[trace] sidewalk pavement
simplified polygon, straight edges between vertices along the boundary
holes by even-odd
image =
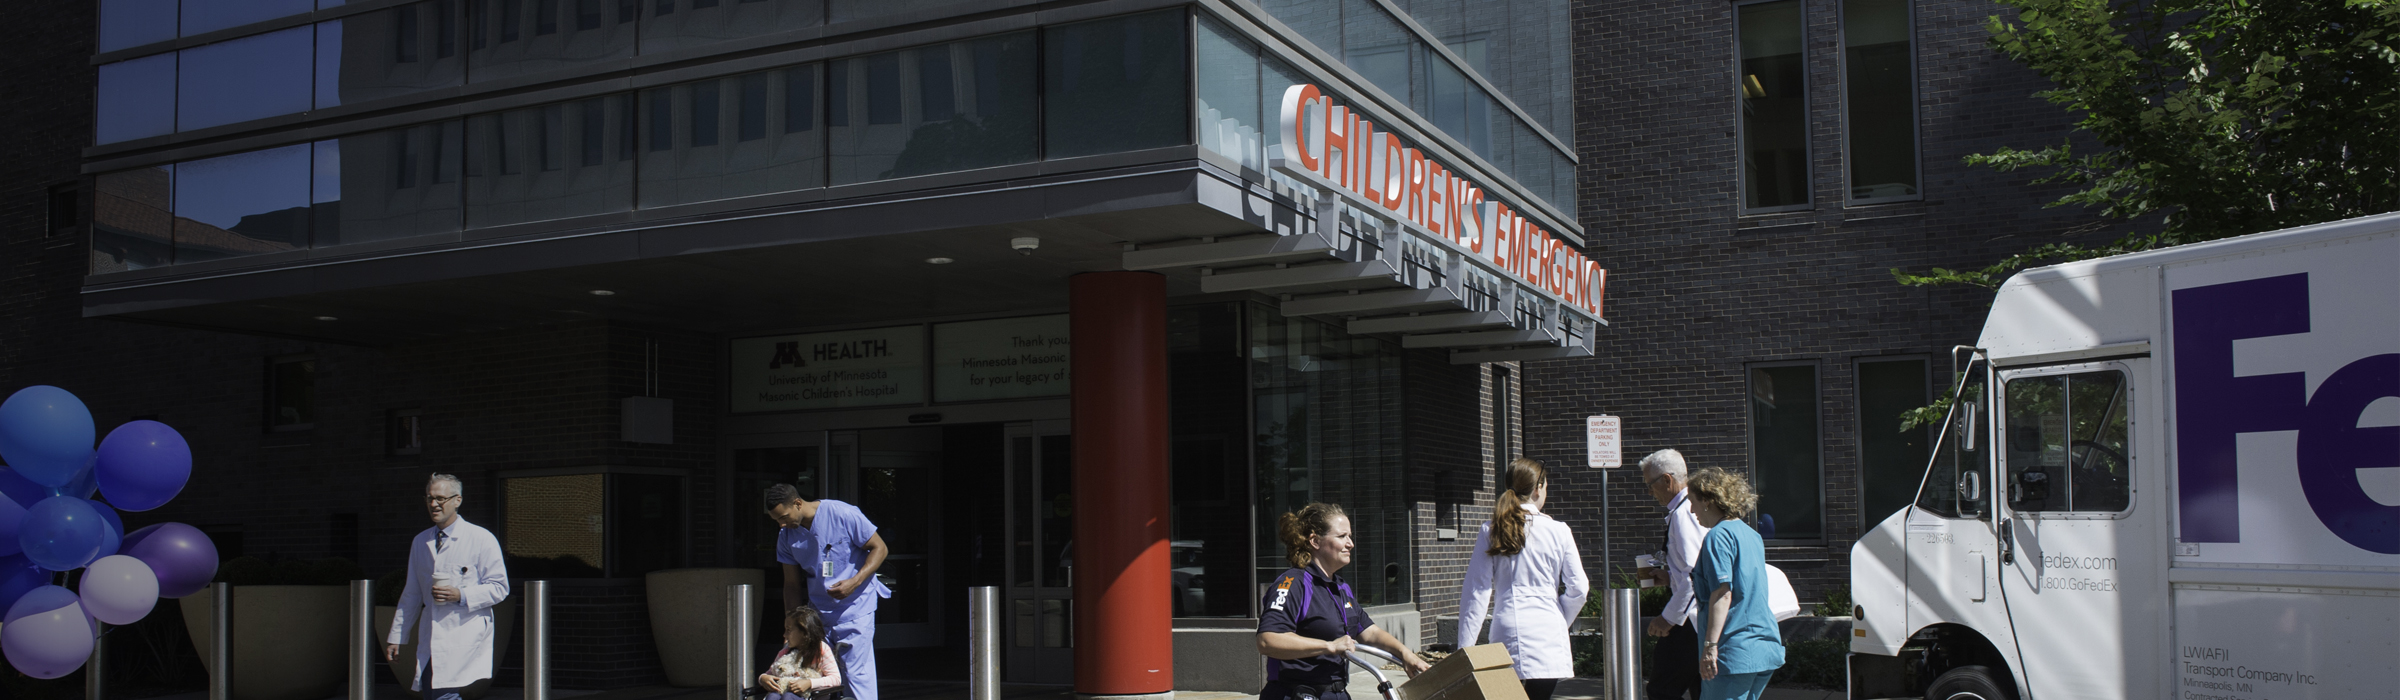
[[[598,691],[553,689],[552,700],[724,700],[722,687],[681,688],[665,686],[642,686]],[[968,700],[968,690],[964,682],[887,680],[883,685],[883,700]],[[1069,686],[1021,684],[1002,684],[1003,700],[1074,700],[1074,694]],[[1560,681],[1553,700],[1600,700],[1606,689],[1601,678],[1573,678]],[[1762,700],[1841,700],[1843,691],[1769,687]],[[1200,691],[1175,691],[1175,700],[1255,700],[1257,695],[1249,693]],[[1350,689],[1352,700],[1380,700],[1371,675],[1354,672]],[[523,700],[523,688],[493,687],[484,700]],[[374,696],[380,700],[405,700],[397,685],[377,685]],[[205,692],[161,696],[147,700],[206,700]],[[1389,672],[1398,681],[1397,670]],[[326,700],[346,700],[337,696]]]

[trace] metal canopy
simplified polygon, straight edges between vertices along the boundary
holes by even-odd
[[[1594,355],[1594,330],[1605,323],[1490,271],[1453,248],[1403,228],[1399,221],[1377,216],[1301,186],[1277,182],[1270,197],[1260,187],[1205,203],[1262,229],[1255,233],[1204,237],[1128,246],[1122,257],[1125,270],[1197,270],[1203,292],[1262,292],[1280,297],[1283,315],[1315,317],[1339,323],[1352,333],[1396,336],[1404,348],[1447,348],[1452,364],[1587,357]]]

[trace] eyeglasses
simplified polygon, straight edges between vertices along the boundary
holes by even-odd
[[[444,502],[459,498],[459,495],[441,496],[428,495],[425,500],[428,505],[437,505]]]

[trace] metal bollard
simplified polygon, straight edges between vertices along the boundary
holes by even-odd
[[[1604,696],[1618,700],[1637,700],[1640,696],[1639,674],[1640,670],[1639,659],[1642,641],[1640,625],[1639,588],[1613,588],[1607,590],[1604,608],[1607,640],[1606,679],[1609,691]]]
[[[1000,604],[999,588],[995,586],[981,586],[968,589],[970,664],[969,672],[970,700],[1000,700],[1001,659]]]
[[[524,646],[525,677],[524,682],[524,700],[550,700],[550,581],[534,580],[526,582],[526,596],[523,607],[526,618]]]
[[[725,700],[742,700],[745,691],[756,685],[753,654],[757,635],[756,612],[751,600],[753,588],[751,584],[736,584],[727,586],[726,608],[727,654]]]
[[[369,580],[351,580],[349,587],[349,671],[346,696],[348,700],[371,700],[378,637],[373,629],[373,582]]]
[[[232,655],[230,651],[232,619],[232,584],[219,582],[210,584],[209,590],[213,603],[210,634],[211,644],[209,659],[211,671],[208,688],[208,700],[231,700]]]
[[[104,692],[105,662],[105,634],[108,624],[93,621],[96,634],[92,653],[85,664],[86,689],[85,696],[86,700],[102,700]]]

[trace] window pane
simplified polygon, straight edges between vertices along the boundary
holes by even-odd
[[[2128,439],[2130,400],[2122,372],[2106,371],[2071,375],[2068,379],[2071,418],[2069,452],[2072,473],[2069,486],[2072,505],[2077,511],[2114,512],[2125,510],[2130,504],[2129,471],[2131,454]]]
[[[632,205],[633,162],[621,156],[631,148],[623,132],[634,129],[627,103],[631,95],[612,96],[471,117],[466,124],[465,178],[469,229],[625,211]],[[579,154],[595,140],[604,158],[592,165]]]
[[[180,34],[187,37],[221,29],[308,12],[314,9],[314,0],[182,0],[180,7]]]
[[[1447,61],[1427,61],[1430,117],[1436,127],[1466,146],[1472,153],[1492,161],[1491,114],[1496,108],[1489,96]]]
[[[1257,48],[1245,38],[1240,37],[1211,17],[1202,14],[1198,34],[1198,103],[1195,107],[1200,146],[1234,159],[1250,169],[1264,170],[1261,134],[1262,117]]]
[[[1751,440],[1754,474],[1758,492],[1758,510],[1753,519],[1760,534],[1767,539],[1809,540],[1823,537],[1821,506],[1821,463],[1817,375],[1815,366],[1754,367],[1750,372]]]
[[[1418,40],[1395,19],[1370,0],[1345,0],[1341,55],[1346,65],[1404,105],[1412,105],[1411,68],[1414,62],[1421,61]]]
[[[314,425],[314,360],[290,360],[271,363],[267,421],[271,430],[288,429],[304,429]]]
[[[1271,15],[1296,31],[1329,55],[1341,55],[1343,32],[1342,3],[1319,0],[1260,0],[1259,6]]]
[[[1247,369],[1245,359],[1230,350],[1238,348],[1241,318],[1239,305],[1222,303],[1168,308],[1167,333],[1172,439],[1170,457],[1173,508],[1170,569],[1175,589],[1171,614],[1176,617],[1248,617],[1257,595],[1249,570],[1247,462],[1239,438],[1247,430]]]
[[[93,208],[92,253],[91,272],[95,274],[152,268],[172,264],[172,191],[173,166],[159,166],[102,175],[96,178]]]
[[[1925,360],[1909,360],[1862,362],[1857,365],[1861,471],[1862,526],[1871,527],[1909,504],[1914,496],[1930,454],[1929,443],[1934,436],[1926,428],[1900,431],[1900,414],[1929,403]]]
[[[1287,319],[1264,305],[1250,307],[1249,358],[1255,429],[1255,463],[1259,472],[1256,542],[1258,559],[1251,585],[1263,584],[1288,566],[1283,545],[1275,535],[1277,518],[1313,501],[1341,504],[1350,518],[1356,546],[1352,565],[1344,573],[1364,605],[1402,604],[1412,599],[1408,583],[1411,508],[1403,501],[1404,475],[1400,434],[1400,359],[1398,347],[1380,339],[1352,336],[1338,328],[1308,319]]]
[[[468,79],[478,82],[565,68],[588,62],[627,57],[634,54],[636,24],[605,21],[590,27],[578,21],[576,3],[551,0],[468,0]]]
[[[699,8],[692,7],[678,8],[671,2],[643,2],[634,6],[645,6],[652,13],[641,21],[641,51],[647,53],[683,47],[704,45],[722,41],[820,25],[825,15],[824,0],[749,0]]]
[[[1570,3],[1565,0],[1398,0],[1397,4],[1465,63],[1466,69],[1475,71],[1551,134],[1572,145],[1573,120],[1571,83]]]
[[[544,578],[600,578],[604,564],[604,518],[605,474],[581,474],[575,475],[509,478],[503,481],[505,524],[502,535],[511,575],[517,579]]]
[[[2124,510],[2129,503],[2127,432],[2128,408],[2122,373],[2105,371],[2053,376],[2019,378],[2008,381],[2007,464],[2009,497],[2012,508],[2024,511],[2080,511],[2113,512]]]
[[[454,2],[424,2],[317,24],[315,106],[324,108],[410,94],[436,88],[461,85],[464,78],[464,61],[455,47],[458,40]]]
[[[1034,37],[1030,31],[982,39],[838,61],[830,65],[828,101],[833,183],[838,185],[1027,162],[1034,160]],[[956,111],[944,119],[928,119],[923,110],[922,61],[948,61]]]
[[[1281,144],[1283,130],[1277,124],[1280,118],[1280,106],[1283,95],[1292,85],[1313,82],[1283,60],[1262,53],[1259,75],[1261,92],[1260,102],[1262,110],[1261,121],[1268,127],[1263,130],[1263,149],[1272,154]],[[1269,171],[1268,178],[1272,181],[1282,181],[1293,185],[1289,177],[1278,172]]]
[[[715,99],[737,103],[716,111],[736,113],[736,138],[705,145],[691,138],[676,144],[671,136],[692,131],[687,124],[671,124],[662,128],[655,122],[641,131],[654,141],[646,145],[640,165],[640,206],[646,208],[823,187],[825,166],[823,136],[806,110],[813,110],[819,67],[815,64],[716,80]],[[656,89],[644,93],[650,118],[689,122],[699,110],[674,111],[674,105],[689,104],[703,83]]]
[[[95,144],[105,144],[172,133],[175,125],[175,92],[176,54],[168,53],[99,66],[96,100]]]
[[[1046,30],[1045,136],[1047,157],[1058,158],[1135,150],[1188,143],[1184,10],[1175,9],[1050,28]]]
[[[1867,199],[1917,195],[1916,130],[1910,15],[1908,0],[1845,0],[1842,10],[1845,53],[1846,120],[1849,150],[1850,198]]]
[[[297,145],[180,163],[176,165],[174,239],[176,264],[307,248],[309,224],[311,145]]]
[[[188,131],[237,122],[306,111],[312,104],[313,29],[305,26],[183,50],[179,75],[177,130]]]
[[[1937,455],[1924,479],[1916,500],[1917,507],[1948,518],[1979,514],[1990,485],[1977,483],[1983,489],[1971,495],[1974,500],[1962,502],[1958,490],[1959,475],[1963,471],[1980,471],[1991,448],[1989,417],[1977,412],[1970,423],[1965,404],[1976,404],[1983,399],[1982,373],[1979,368],[1970,365],[1968,382],[1960,389],[1961,407],[1950,412],[1946,429],[1939,425],[1933,428],[1941,438]]]
[[[614,516],[607,533],[613,541],[608,573],[611,577],[622,578],[641,576],[650,572],[678,567],[683,564],[682,553],[689,548],[684,533],[683,477],[663,475],[609,474],[610,513]]]
[[[829,22],[838,23],[880,17],[899,15],[925,15],[927,10],[960,4],[966,0],[829,0],[828,5]]]
[[[2018,378],[2007,382],[2006,465],[2008,502],[2013,509],[2023,511],[2070,511],[2067,481],[2069,431],[2065,376]]]
[[[463,145],[462,122],[450,121],[316,142],[313,195],[315,215],[314,244],[319,247],[454,232],[461,227],[460,172]]]
[[[1809,201],[1806,125],[1805,68],[1802,49],[1802,7],[1799,0],[1787,0],[1738,7],[1740,60],[1737,78],[1740,110],[1744,205],[1749,208],[1769,208],[1804,205]]]
[[[178,25],[178,0],[100,0],[99,7],[97,51],[102,53],[176,38]]]

